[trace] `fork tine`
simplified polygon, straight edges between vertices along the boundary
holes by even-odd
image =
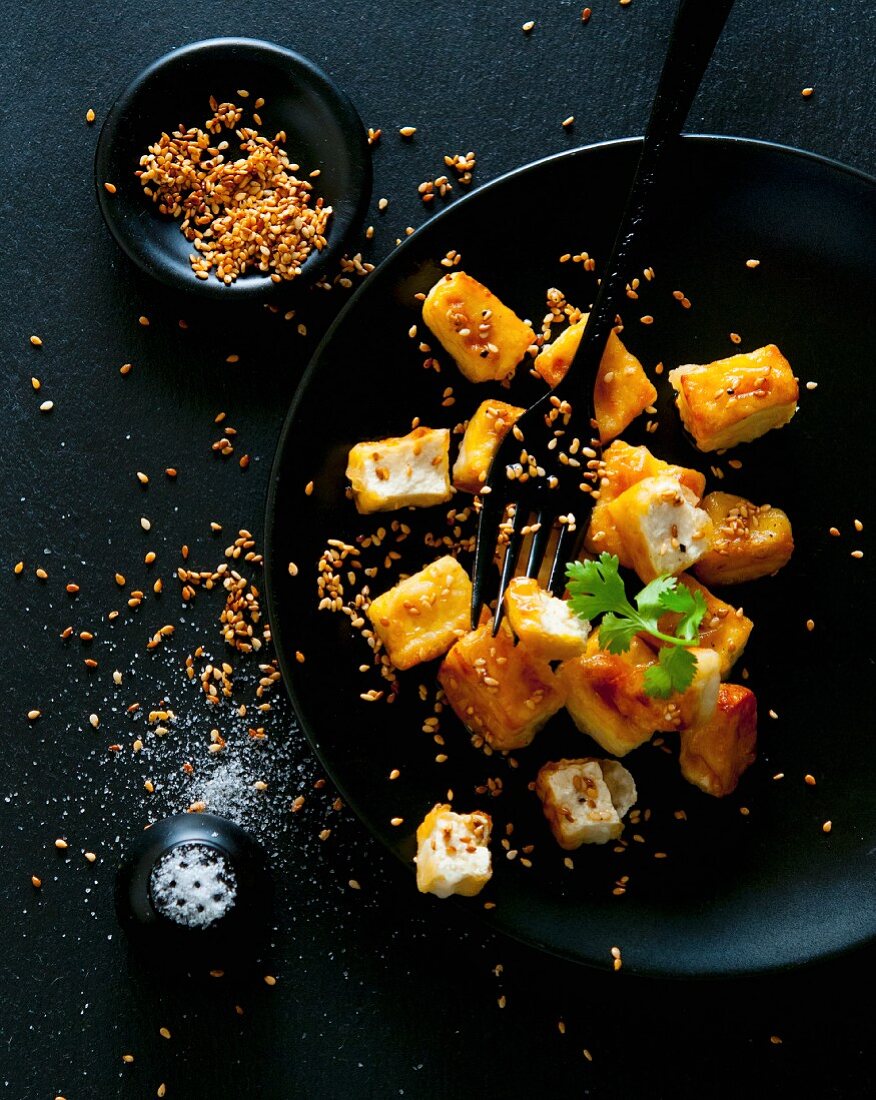
[[[540,571],[544,555],[551,536],[553,525],[553,518],[543,509],[538,512],[535,521],[539,526],[532,538],[525,574],[528,578],[537,577]]]
[[[483,495],[481,511],[479,515],[473,571],[471,615],[471,627],[473,631],[478,628],[481,606],[485,602],[483,594],[485,590],[488,575],[493,563],[499,530],[499,526],[505,510],[505,502],[495,493]]]
[[[504,558],[492,631],[493,636],[497,635],[504,612],[504,594],[508,584],[514,572],[522,541],[521,528],[523,527],[528,514],[528,509],[523,506],[522,502],[518,502],[512,522],[512,529],[510,533]]]
[[[558,583],[565,583],[565,563],[572,548],[573,538],[568,526],[564,524],[560,528],[559,536],[553,559],[547,584],[547,589],[556,596]]]

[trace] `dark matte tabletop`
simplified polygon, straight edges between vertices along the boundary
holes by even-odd
[[[280,425],[308,358],[349,291],[311,292],[290,320],[261,308],[209,311],[153,284],[124,261],[101,222],[90,173],[98,128],[118,91],[147,63],[171,48],[221,33],[268,38],[312,57],[350,93],[367,125],[384,130],[374,157],[373,239],[362,242],[364,258],[376,263],[428,215],[416,184],[441,172],[445,153],[477,152],[476,185],[552,151],[642,132],[673,6],[668,0],[596,0],[587,26],[579,4],[558,0],[503,4],[487,0],[196,1],[150,4],[47,2],[3,5],[3,187],[0,203],[3,326],[0,600],[7,639],[3,671],[4,728],[0,758],[0,1096],[15,1100],[143,1098],[516,1096],[547,1092],[600,1098],[791,1094],[854,1097],[874,1094],[871,1013],[854,996],[873,974],[872,951],[771,978],[697,984],[660,982],[576,968],[490,934],[464,907],[422,898],[326,783],[277,684],[267,692],[271,710],[255,711],[260,659],[225,651],[218,624],[225,593],[202,589],[184,605],[176,572],[187,544],[189,568],[213,571],[243,528],[260,550],[266,484]],[[875,171],[874,8],[865,0],[759,2],[738,0],[686,128],[693,132],[734,134],[796,146]],[[128,841],[150,821],[201,800],[249,825],[273,859],[279,895],[271,943],[252,964],[219,976],[132,949],[114,917],[113,875]],[[234,663],[234,706],[210,707],[199,685],[205,663]],[[228,425],[236,429],[231,456],[211,450]],[[228,743],[220,760],[207,750],[216,726]],[[147,642],[166,623],[176,632],[150,651]],[[174,711],[160,736],[149,711]],[[411,143],[397,134],[407,124],[418,128]]]

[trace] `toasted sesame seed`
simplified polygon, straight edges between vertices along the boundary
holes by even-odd
[[[38,877],[32,874],[31,878],[31,882],[34,888],[39,889],[42,887],[42,880]]]
[[[831,832],[832,828],[832,820],[826,820],[822,826],[822,831],[826,834]]]
[[[772,709],[771,708],[768,712],[769,717],[772,719],[776,719],[778,718],[778,714]]]
[[[37,347],[42,346],[43,342],[39,336],[35,335],[31,335],[29,339],[32,346]]]
[[[570,115],[563,120],[561,124],[563,128],[568,129],[574,125],[575,119],[575,115]]]
[[[856,532],[863,532],[863,522],[856,518],[853,522]]]
[[[350,879],[348,882],[348,886],[352,889],[357,890],[361,889],[360,883],[354,879]]]
[[[833,537],[839,537],[840,533],[839,529],[835,527],[829,527],[829,534]]]
[[[151,528],[151,521],[145,517],[141,517],[140,522],[141,528],[145,531],[149,531]]]
[[[171,1039],[171,1033],[168,1028],[162,1026],[159,1030],[159,1034],[166,1039]]]
[[[57,838],[54,843],[57,850],[65,850],[69,847],[67,841],[62,838]]]
[[[412,137],[417,131],[417,127],[409,126],[410,125],[400,128],[399,133],[402,137],[408,138]]]
[[[389,204],[389,200],[384,197],[378,200],[378,209],[382,211],[386,209]]]
[[[530,33],[533,29],[535,25],[535,21],[529,20],[523,24],[521,29],[525,33]]]
[[[84,857],[88,862],[92,863],[96,861],[97,857],[95,853],[90,851],[84,851],[83,853]]]
[[[132,369],[132,363],[125,363],[120,366],[119,371],[123,376],[129,374]]]
[[[32,709],[27,712],[27,717],[29,721],[34,721],[38,720],[41,716],[41,711],[38,709]]]
[[[100,722],[99,716],[95,713],[92,713],[89,717],[89,721],[93,728],[97,728],[99,726]]]
[[[585,1059],[589,1062],[593,1062],[593,1057],[591,1053],[587,1048],[583,1048],[582,1052]],[[589,9],[585,9],[586,10],[590,11]]]
[[[132,1064],[134,1061],[134,1057],[132,1054],[126,1053],[122,1055],[122,1059],[125,1064]]]
[[[818,383],[814,381],[808,381],[805,385],[807,390],[813,391],[818,387]]]
[[[48,574],[46,570],[41,567],[35,568],[35,574],[39,579],[44,580],[48,579]]]
[[[31,377],[31,384],[34,391],[39,391],[41,387],[41,383],[40,379],[36,377]]]
[[[116,185],[110,182],[104,182],[104,187],[106,191],[110,194],[114,194],[118,191]]]
[[[746,267],[750,269],[757,268],[760,264],[761,261],[757,259],[747,259],[746,262]]]
[[[816,780],[814,776],[808,773],[804,777],[804,781],[807,785],[812,786],[816,786]]]
[[[94,111],[92,108],[88,108],[85,115],[86,122],[91,125],[95,120],[96,116]]]
[[[150,319],[146,315],[141,315],[138,319],[139,324],[144,327],[148,327],[150,324]]]
[[[54,402],[50,400],[46,400],[40,404],[39,408],[42,413],[50,412],[54,407]]]
[[[16,575],[20,575],[24,568],[24,561],[20,561],[15,564],[14,568],[14,572]]]
[[[777,1035],[770,1035],[770,1043],[774,1045],[782,1045],[782,1039]]]
[[[852,551],[850,557],[857,559],[861,559],[864,555],[864,551],[859,550]]]
[[[815,627],[815,622],[811,618],[806,620],[806,627],[807,631],[812,632]]]
[[[390,819],[390,824],[395,827],[399,826],[403,823],[404,819],[400,817],[394,817]]]
[[[590,7],[586,7],[582,9],[581,16],[581,22],[585,24],[589,21],[592,15],[592,11]]]
[[[801,89],[801,95],[805,98],[809,98],[813,95],[814,87],[808,86]]]

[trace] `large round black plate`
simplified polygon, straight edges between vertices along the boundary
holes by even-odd
[[[364,285],[324,338],[293,405],[277,452],[267,516],[269,610],[284,674],[304,731],[350,805],[398,857],[411,861],[416,823],[452,787],[456,809],[487,808],[495,817],[494,878],[480,899],[463,902],[504,932],[568,958],[606,967],[617,944],[627,969],[656,975],[713,976],[757,972],[807,963],[871,941],[875,928],[872,635],[868,625],[867,561],[850,558],[873,530],[874,301],[876,297],[874,181],[842,166],[790,149],[730,138],[685,138],[665,207],[648,239],[645,258],[657,275],[625,309],[625,339],[655,379],[654,365],[709,361],[732,353],[731,331],[741,335],[741,351],[776,341],[801,379],[800,411],[791,425],[737,451],[741,469],[694,451],[681,432],[661,375],[657,433],[625,432],[631,442],[646,440],[660,456],[700,467],[716,486],[781,506],[792,516],[797,548],[791,565],[776,577],[726,592],[757,623],[743,665],[760,700],[760,757],[731,798],[713,801],[679,778],[675,744],[643,747],[627,758],[650,819],[626,828],[627,851],[582,848],[567,870],[527,786],[544,760],[599,751],[560,715],[517,759],[518,767],[475,751],[451,713],[441,718],[447,763],[421,722],[432,710],[418,699],[418,684],[435,685],[433,665],[404,673],[396,702],[365,703],[359,693],[384,685],[375,674],[356,671],[369,652],[343,615],[316,610],[316,564],[328,538],[351,540],[399,518],[413,533],[396,547],[389,536],[378,556],[397,548],[399,569],[414,571],[435,557],[422,535],[443,525],[445,509],[360,518],[345,496],[344,459],[355,441],[406,433],[415,415],[431,426],[455,426],[498,388],[471,386],[446,359],[442,374],[424,369],[408,328],[421,322],[415,292],[427,290],[445,270],[438,262],[451,248],[462,252],[462,267],[488,285],[521,315],[541,322],[546,287],[557,286],[582,307],[593,298],[594,276],[559,256],[583,251],[604,259],[636,161],[636,140],[585,148],[521,168],[457,203],[410,238]],[[510,819],[515,849],[534,843],[531,869],[504,858],[499,842]],[[521,376],[509,393],[523,405],[532,399],[534,383]],[[489,777],[502,779],[505,791],[496,799],[474,793]],[[388,587],[394,574],[380,572],[373,590]],[[677,289],[692,299],[687,311],[671,296]],[[629,876],[623,897],[611,893],[621,876]],[[447,386],[453,386],[454,406],[441,406]]]

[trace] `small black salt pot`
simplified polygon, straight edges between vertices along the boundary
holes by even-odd
[[[118,869],[115,892],[117,916],[131,939],[158,958],[165,956],[169,962],[181,957],[192,963],[223,964],[258,952],[270,926],[273,892],[272,882],[265,851],[244,829],[228,819],[209,814],[184,813],[158,821],[136,838]]]

